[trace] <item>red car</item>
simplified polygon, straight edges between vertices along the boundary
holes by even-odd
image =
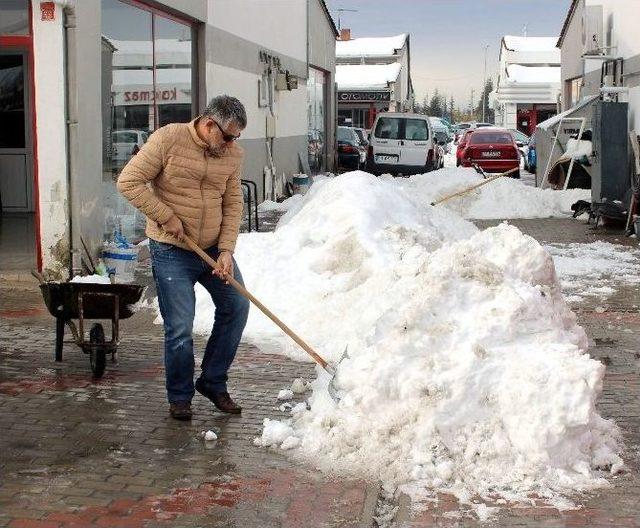
[[[496,128],[481,128],[473,131],[466,138],[466,143],[461,154],[460,162],[463,167],[470,167],[476,164],[486,172],[492,173],[503,172],[520,167],[520,154],[513,135],[506,129]],[[511,177],[520,178],[519,170],[511,174]]]
[[[474,132],[474,129],[468,129],[463,131],[461,136],[457,145],[456,156],[456,166],[460,166],[462,163],[462,159],[464,152],[466,148],[468,139],[471,133]]]

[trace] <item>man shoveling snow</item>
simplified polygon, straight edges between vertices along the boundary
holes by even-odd
[[[195,384],[195,389],[213,402],[218,409],[227,413],[241,413],[241,408],[231,398],[227,390],[227,373],[235,356],[247,318],[249,302],[227,283],[229,275],[242,284],[242,277],[233,256],[243,210],[243,203],[240,179],[243,152],[234,142],[246,126],[247,120],[245,109],[238,99],[227,96],[213,98],[203,114],[189,123],[169,124],[153,133],[148,141],[123,169],[118,181],[118,190],[148,218],[147,228],[160,309],[164,323],[166,384],[171,416],[179,420],[188,420],[192,418],[191,401],[194,394],[194,363],[192,329],[195,312],[194,284],[198,283],[204,287],[216,307],[213,328],[205,350],[201,374]],[[185,234],[195,240],[218,263],[214,275],[183,239]]]

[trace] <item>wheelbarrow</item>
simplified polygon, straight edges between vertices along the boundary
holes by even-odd
[[[146,287],[133,284],[105,284],[44,281],[39,274],[34,274],[40,281],[40,287],[47,309],[56,320],[55,361],[62,362],[65,326],[69,327],[73,336],[73,340],[89,357],[91,370],[94,377],[99,378],[104,374],[107,354],[111,353],[114,359],[119,342],[119,322],[132,316],[134,312],[131,306],[139,301]],[[106,340],[104,328],[101,323],[95,322],[90,328],[87,341],[85,333],[87,320],[97,320],[111,319],[111,341]],[[73,321],[77,318],[77,324]]]

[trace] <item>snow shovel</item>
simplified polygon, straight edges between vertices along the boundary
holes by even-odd
[[[509,175],[519,170],[519,166],[510,170],[496,175],[488,178],[478,184],[472,186],[452,194],[451,194],[431,203],[430,205],[433,206],[437,205],[455,197],[460,196],[489,183],[495,180]]]
[[[232,277],[226,275],[225,280],[244,297],[256,306],[264,314],[270,319],[286,334],[295,342],[319,365],[328,373],[332,376],[327,390],[336,403],[340,399],[334,383],[336,372],[336,365],[328,362],[316,352],[300,337],[295,333],[242,285]],[[213,269],[216,269],[217,265],[216,261],[203,250],[188,236],[184,235],[183,240],[189,247]],[[348,356],[346,347],[339,361],[340,362]]]

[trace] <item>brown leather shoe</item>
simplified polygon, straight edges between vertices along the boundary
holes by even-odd
[[[197,391],[208,399],[222,412],[233,414],[240,414],[243,409],[232,400],[228,392],[224,392],[216,393],[211,390],[211,386],[206,383],[202,378],[198,378],[195,383],[195,390]]]
[[[233,414],[240,414],[242,410],[241,406],[237,405],[231,398],[228,392],[221,392],[213,395],[210,399],[219,410],[226,413]]]
[[[171,403],[169,409],[171,417],[177,420],[183,421],[187,421],[192,419],[191,403],[186,401],[182,402]]]

